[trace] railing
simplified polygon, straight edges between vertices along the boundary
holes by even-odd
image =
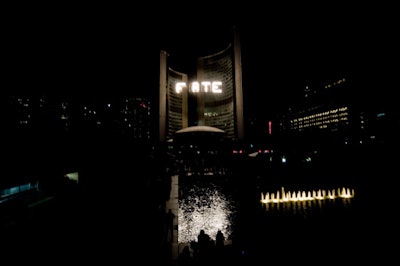
[[[39,185],[38,181],[35,182],[22,184],[8,188],[7,188],[0,190],[0,203],[2,203],[11,199],[19,195],[34,191],[38,191],[39,189]]]

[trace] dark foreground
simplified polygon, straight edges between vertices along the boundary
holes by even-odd
[[[70,184],[54,193],[46,193],[37,197],[17,200],[8,206],[2,205],[1,242],[1,256],[4,261],[17,262],[40,263],[44,265],[67,263],[107,263],[115,265],[130,264],[187,265],[205,265],[222,264],[257,265],[278,262],[284,264],[299,264],[306,263],[310,265],[333,264],[347,264],[375,261],[381,264],[391,261],[396,254],[395,246],[398,236],[398,226],[396,218],[394,176],[395,165],[393,161],[382,160],[375,163],[373,167],[367,167],[360,170],[359,191],[352,208],[331,209],[323,214],[305,219],[298,216],[271,214],[264,214],[268,219],[257,222],[247,218],[263,209],[255,202],[257,198],[248,197],[248,205],[243,205],[241,221],[242,231],[232,239],[232,245],[226,246],[221,250],[214,250],[202,256],[193,256],[187,261],[171,259],[171,251],[169,243],[164,241],[163,206],[168,190],[168,183],[160,180],[149,182],[145,175],[121,169],[115,172],[113,166],[95,172],[85,173],[90,180],[97,180],[79,185]],[[128,187],[124,182],[107,182],[110,175],[135,177]],[[253,192],[251,185],[241,186],[242,197],[246,197]],[[367,166],[372,164],[372,160],[363,161]]]

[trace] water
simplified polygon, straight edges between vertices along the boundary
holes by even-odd
[[[204,182],[200,179],[193,183],[183,182],[180,189],[179,210],[178,223],[179,227],[178,240],[179,243],[189,243],[193,241],[197,241],[197,236],[202,229],[213,238],[217,233],[219,229],[222,232],[226,239],[230,239],[232,235],[232,228],[237,210],[236,211],[237,205],[230,192],[225,189],[220,182]]]
[[[303,253],[311,250],[321,253],[333,252],[334,244],[340,239],[345,242],[341,244],[345,249],[350,243],[354,244],[360,233],[359,225],[362,218],[360,210],[360,199],[358,193],[358,188],[333,184],[319,188],[314,184],[301,185],[301,189],[294,189],[294,185],[286,187],[268,184],[261,182],[251,182],[258,179],[247,176],[246,183],[239,176],[182,176],[179,183],[180,187],[178,225],[178,243],[186,243],[197,240],[197,236],[202,228],[214,240],[218,230],[222,231],[226,239],[235,245],[241,254],[251,254],[255,257],[262,257],[266,251],[276,254],[288,252]]]

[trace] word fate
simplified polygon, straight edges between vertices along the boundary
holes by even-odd
[[[189,92],[196,93],[202,92],[209,93],[207,92],[216,93],[222,93],[222,88],[221,90],[222,82],[218,81],[203,81],[201,82],[195,81],[189,84],[189,91]],[[177,82],[175,86],[175,89],[176,93],[180,93],[184,90],[183,89],[188,87],[188,86],[185,82]]]

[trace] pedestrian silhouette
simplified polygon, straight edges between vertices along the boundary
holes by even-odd
[[[217,234],[216,235],[216,247],[219,248],[223,247],[224,245],[225,236],[223,234],[221,230],[218,230]]]
[[[187,244],[183,249],[182,253],[180,254],[178,259],[179,261],[179,265],[191,265],[192,261],[192,259],[189,247]]]
[[[198,237],[198,251],[200,255],[203,255],[208,254],[212,243],[209,235],[205,233],[206,232],[202,229],[199,234]]]

